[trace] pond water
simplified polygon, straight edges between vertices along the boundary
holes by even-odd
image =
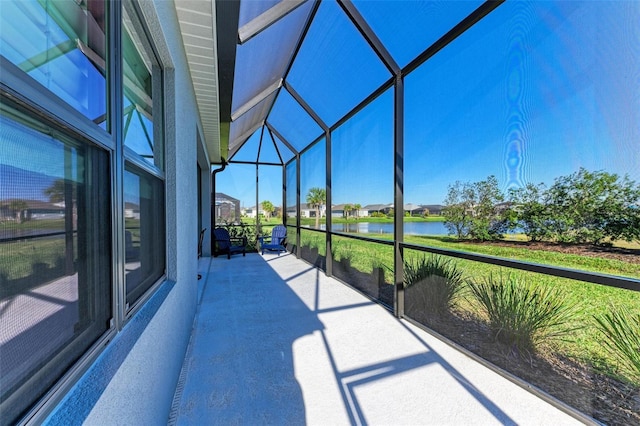
[[[332,231],[337,232],[372,234],[393,234],[394,223],[379,223],[359,222],[357,223],[336,223],[332,224]],[[443,222],[406,222],[404,225],[404,235],[436,235],[440,236],[449,234]],[[326,230],[324,223],[320,229]]]

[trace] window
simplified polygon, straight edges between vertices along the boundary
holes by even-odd
[[[63,133],[51,126],[36,122],[12,108],[3,100],[0,118],[0,274],[0,374],[2,380],[0,395],[0,410],[3,422],[13,423],[59,379],[110,326],[112,302],[111,283],[111,235],[109,171],[109,157],[107,153],[80,139]]]
[[[106,67],[105,2],[93,0],[84,2],[69,1],[33,0],[4,1],[1,6],[0,23],[0,54],[56,95],[106,130]]]
[[[165,241],[164,184],[161,180],[130,165],[127,165],[124,178],[125,196],[124,218],[125,222],[125,266],[126,288],[126,301],[130,306],[164,274],[165,256]]]
[[[57,392],[61,377],[77,372],[78,362],[96,354],[97,345],[115,331],[115,326],[165,273],[166,247],[162,71],[134,2],[123,2],[123,24],[106,18],[121,4],[94,0],[74,1],[27,0],[0,2],[0,52],[2,63],[0,93],[0,325],[0,424],[20,422],[51,390]],[[122,45],[113,47],[123,55],[123,79],[110,79],[107,42],[110,27],[122,29]],[[43,108],[30,98],[12,94],[28,94],[34,79],[42,86]],[[108,107],[122,102],[123,117],[110,121]],[[114,296],[125,298],[128,311],[114,311]],[[121,235],[125,242],[123,254],[114,250],[113,235]],[[124,263],[125,295],[118,279]],[[123,139],[113,140],[122,128]],[[112,182],[121,182],[122,188],[112,187]],[[122,205],[116,194],[123,193]],[[123,179],[114,179],[120,171]]]
[[[129,3],[125,3],[123,14],[123,27],[122,38],[124,95],[123,99],[124,127],[123,131],[125,146],[140,156],[147,162],[160,170],[164,170],[164,147],[161,136],[162,116],[162,105],[161,101],[162,77],[161,71],[148,38],[133,6]]]
[[[126,301],[128,310],[165,273],[165,243],[164,160],[164,149],[162,127],[162,73],[144,26],[132,4],[127,2],[123,6],[122,48],[123,62],[123,134],[125,149],[124,195],[124,226]]]

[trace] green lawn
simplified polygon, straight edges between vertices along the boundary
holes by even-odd
[[[25,221],[21,223],[17,223],[16,221],[0,221],[0,230],[35,230],[35,229],[44,231],[49,230],[65,230],[65,221],[63,217],[59,219],[55,219],[33,220]]]
[[[566,303],[575,310],[574,322],[575,330],[568,340],[559,342],[556,350],[570,357],[596,366],[602,370],[613,374],[617,360],[602,346],[602,337],[595,325],[594,317],[608,312],[611,306],[627,308],[636,313],[640,307],[640,291],[627,290],[524,271],[512,269],[466,260],[454,260],[463,271],[467,280],[479,280],[492,274],[511,274],[526,282],[559,288],[565,296]],[[640,278],[640,265],[622,261],[516,247],[501,247],[488,244],[457,243],[453,238],[413,236],[405,238],[407,243],[480,253],[493,256],[617,275]],[[363,241],[335,235],[332,240],[333,256],[336,261],[346,258],[350,258],[351,266],[363,272],[371,273],[374,267],[381,266],[385,268],[386,282],[393,283],[393,246]],[[325,254],[325,233],[301,230],[301,245],[311,247],[316,247],[321,255]],[[459,305],[462,309],[477,310],[468,297],[463,297]],[[406,249],[405,260],[424,255],[423,252]]]

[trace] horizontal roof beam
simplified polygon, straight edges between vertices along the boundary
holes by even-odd
[[[284,80],[280,79],[268,87],[248,101],[235,111],[231,114],[231,122],[235,121],[243,115],[268,97],[275,92],[282,86],[283,81]]]
[[[276,22],[303,4],[307,0],[288,0],[280,2],[252,20],[238,29],[238,43],[243,44],[260,33],[268,28]]]
[[[230,141],[229,148],[230,148],[228,161],[230,161],[233,157],[238,151],[246,142],[260,127],[264,125],[264,120],[255,125],[248,131],[236,138],[232,141]],[[236,147],[234,145],[237,143]]]

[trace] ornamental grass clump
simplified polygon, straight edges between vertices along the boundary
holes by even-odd
[[[598,328],[604,337],[603,341],[605,345],[619,361],[620,372],[626,375],[630,378],[640,383],[640,313],[633,314],[625,308],[620,307],[616,309],[612,307],[610,312],[603,315],[594,317]]]
[[[449,312],[454,305],[457,297],[464,286],[463,272],[453,260],[435,255],[418,257],[410,261],[405,261],[404,268],[405,299],[407,304],[406,309],[409,314],[419,320],[421,316],[438,316]]]
[[[553,288],[544,286],[525,283],[513,276],[498,276],[490,275],[481,282],[469,282],[470,292],[488,318],[491,335],[495,340],[508,345],[520,353],[534,353],[541,342],[556,339],[565,339],[574,328],[570,326],[574,311],[567,303],[563,294]]]

